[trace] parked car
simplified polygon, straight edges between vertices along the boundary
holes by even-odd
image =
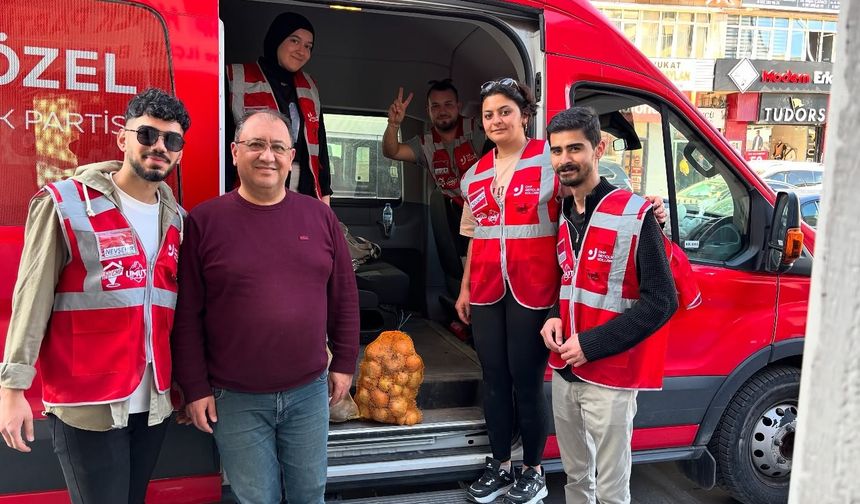
[[[823,164],[819,163],[805,162],[798,162],[780,161],[761,172],[760,175],[763,179],[789,183],[797,187],[820,187],[823,181],[824,169]]]
[[[789,183],[772,179],[765,179],[765,181],[770,188],[774,190],[774,192],[784,191],[788,191],[795,192],[801,189]]]
[[[799,192],[798,196],[800,204],[801,219],[813,228],[817,228],[817,224],[820,211],[820,193],[816,192]]]
[[[601,159],[599,162],[598,167],[599,175],[606,178],[608,182],[614,186],[632,191],[632,186],[628,176],[619,164],[609,160]]]

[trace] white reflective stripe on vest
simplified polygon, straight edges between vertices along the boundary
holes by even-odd
[[[616,243],[613,250],[613,257],[607,282],[607,294],[596,293],[582,288],[576,288],[572,285],[562,285],[560,291],[560,298],[570,300],[570,310],[572,315],[574,303],[579,303],[592,308],[622,313],[630,308],[637,300],[622,297],[624,277],[631,251],[632,240],[634,236],[638,239],[641,229],[641,220],[639,216],[639,211],[646,202],[642,197],[634,194],[628,201],[621,216],[601,212],[598,205],[589,221],[588,229],[582,242],[583,246],[588,242],[588,232],[591,228],[596,227],[613,230],[617,233]],[[578,260],[576,270],[572,279],[575,284],[581,260]],[[571,326],[572,332],[576,332],[576,328]],[[606,224],[614,226],[609,228]]]
[[[228,83],[230,88],[230,92],[233,97],[231,101],[231,107],[234,118],[238,121],[244,114],[244,97],[246,89],[244,66],[243,64],[233,64],[231,66],[233,77]]]
[[[620,306],[623,299],[622,294],[624,279],[634,236],[638,237],[641,226],[641,221],[638,217],[640,209],[644,203],[644,199],[634,194],[629,199],[623,211],[622,218],[614,229],[617,233],[616,243],[613,254],[613,258],[607,283],[607,289],[606,300],[607,306]],[[602,212],[594,211],[600,217],[609,215]]]
[[[263,80],[264,81],[254,82],[249,83],[244,81],[244,90],[245,94],[260,93],[272,93],[272,89],[270,85],[267,81]]]
[[[145,294],[145,287],[112,291],[88,292],[72,292],[56,293],[54,299],[54,311],[77,311],[108,308],[123,308],[137,306],[141,306],[141,301]]]
[[[546,170],[542,168],[541,173],[540,200],[549,202],[557,196],[556,183],[556,175],[553,169]],[[549,210],[549,204],[538,207],[538,213],[539,221],[543,224],[550,224],[553,229],[549,235],[556,236],[558,228],[558,215],[550,215]],[[549,151],[549,146],[547,142],[543,153],[539,157],[539,162],[538,166],[552,166]]]
[[[90,236],[76,234],[75,239],[81,260],[87,272],[83,282],[83,290],[87,292],[102,292],[102,284],[100,275],[103,270],[103,266],[99,258],[99,252],[97,243],[95,239],[87,239],[96,236],[90,218],[86,213],[86,203],[78,191],[76,182],[72,178],[52,184],[60,195],[62,201],[54,200],[61,222],[61,229],[68,246],[71,247],[71,242],[67,234],[67,228],[62,220],[67,218],[73,230],[79,230],[89,234]],[[100,195],[90,200],[90,206],[97,215],[107,211],[116,210],[116,206],[104,196]],[[87,191],[87,187],[83,185],[82,190]],[[54,194],[49,191],[53,198]]]
[[[536,238],[551,236],[555,234],[557,230],[556,224],[552,222],[543,222],[539,224],[529,225],[507,225],[502,228],[502,226],[476,226],[474,233],[474,238],[483,239],[498,239],[503,236],[507,239],[513,239]]]
[[[141,300],[145,294],[146,287],[138,288],[96,292],[72,292],[56,293],[54,299],[54,311],[73,311],[112,308],[123,308],[141,306]],[[176,293],[163,289],[153,288],[151,295],[152,305],[173,309],[176,303],[177,297]]]
[[[244,64],[231,64],[233,79],[228,81],[228,85],[232,96],[231,105],[234,119],[238,121],[242,117],[248,112],[252,110],[264,109],[270,107],[247,107],[245,101],[245,95],[263,93],[268,94],[271,98],[274,110],[278,108],[275,96],[270,84],[266,79],[261,67],[255,62],[248,65],[256,65],[264,79],[257,82],[247,82],[245,75],[245,71]]]
[[[617,313],[623,313],[634,305],[637,300],[621,298],[616,298],[591,292],[580,288],[575,302],[592,308],[605,310]],[[560,299],[566,299],[570,300],[574,289],[572,285],[562,285],[560,289]],[[571,312],[573,308],[573,301],[570,305]]]

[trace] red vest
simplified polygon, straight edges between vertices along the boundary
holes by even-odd
[[[564,221],[559,227],[557,246],[557,258],[562,270],[559,304],[565,340],[575,333],[579,333],[604,324],[628,310],[639,298],[639,286],[636,269],[636,250],[644,216],[651,205],[645,198],[617,188],[599,202],[590,220],[580,247],[580,258],[575,257],[569,226]],[[618,389],[660,389],[662,385],[668,330],[668,326],[662,328],[629,350],[570,369],[578,377],[587,382]],[[684,307],[690,309],[696,306],[700,297],[690,267],[682,250],[664,237],[675,281]],[[557,370],[569,366],[557,353],[550,352],[549,365]]]
[[[518,303],[525,307],[536,309],[548,308],[556,302],[560,275],[554,256],[559,214],[558,182],[550,162],[549,145],[543,140],[529,140],[516,167],[511,181],[506,190],[502,209],[493,196],[491,187],[495,176],[495,151],[487,153],[462,178],[461,189],[477,222],[472,244],[470,288],[471,304],[486,305],[502,300],[508,284]]]
[[[279,110],[275,96],[259,64],[254,63],[228,65],[227,70],[231,96],[231,106],[233,115],[237,119],[243,116],[247,111],[268,109]],[[309,162],[314,181],[315,192],[318,199],[322,199],[322,192],[319,180],[320,164],[319,126],[321,109],[318,90],[314,81],[307,72],[299,71],[294,74],[294,82],[298,99],[298,107],[303,117],[304,135],[310,158]]]
[[[177,294],[177,266],[180,241],[180,216],[175,216],[162,241],[154,263],[148,263],[143,246],[128,222],[116,206],[104,195],[73,180],[69,179],[44,187],[54,200],[70,259],[60,273],[55,293],[53,310],[39,356],[44,402],[49,405],[74,405],[107,403],[127,399],[140,383],[146,364],[145,339],[151,338],[153,371],[157,390],[164,394],[171,386],[170,336]],[[82,193],[88,191],[90,215]]]
[[[476,128],[474,119],[459,117],[453,145],[453,151],[454,159],[452,160],[437,130],[433,127],[421,137],[422,148],[427,161],[428,169],[436,184],[444,195],[451,199],[461,207],[464,203],[460,189],[461,177],[478,159],[472,144],[472,135]]]

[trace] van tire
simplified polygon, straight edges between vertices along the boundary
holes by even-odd
[[[717,484],[738,500],[746,504],[774,504],[787,502],[788,496],[800,380],[800,369],[788,366],[776,366],[761,370],[747,381],[734,396],[727,407],[708,446],[717,461]]]

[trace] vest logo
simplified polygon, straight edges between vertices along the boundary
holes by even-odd
[[[319,118],[315,113],[311,112],[307,112],[306,114],[306,118],[308,122],[313,123],[317,123],[319,122]]]
[[[141,264],[139,261],[135,261],[131,267],[126,271],[125,275],[131,280],[137,283],[142,283],[146,278],[147,273],[145,268]]]
[[[117,282],[118,278],[124,274],[124,268],[120,262],[112,261],[103,268],[102,280],[107,282],[104,287],[113,288],[121,286]]]
[[[529,184],[525,184],[524,191],[525,195],[530,196],[539,196],[540,194],[540,187]]]
[[[572,268],[567,264],[563,264],[562,267],[563,273],[562,277],[562,281],[566,283],[571,281],[573,274]]]
[[[469,166],[475,163],[477,159],[476,155],[472,153],[467,153],[469,154],[464,154],[460,156],[458,160],[461,167],[465,166]]]
[[[98,232],[95,233],[100,261],[107,261],[137,255],[138,251],[134,235],[130,228]]]
[[[611,263],[613,260],[613,254],[606,252],[595,247],[588,250],[587,256],[587,260],[600,262],[607,263]]]
[[[490,210],[488,213],[487,220],[492,224],[497,224],[499,220],[500,215],[498,211],[494,210]]]
[[[173,244],[169,244],[167,249],[167,253],[168,257],[172,257],[177,263],[178,261],[178,257],[179,251],[177,246]]]
[[[468,195],[470,206],[473,212],[477,212],[483,208],[487,205],[487,200],[486,193],[483,187],[478,189],[478,190]]]
[[[520,185],[514,188],[513,191],[513,195],[516,197],[522,195],[525,189],[524,185],[520,183]]]

